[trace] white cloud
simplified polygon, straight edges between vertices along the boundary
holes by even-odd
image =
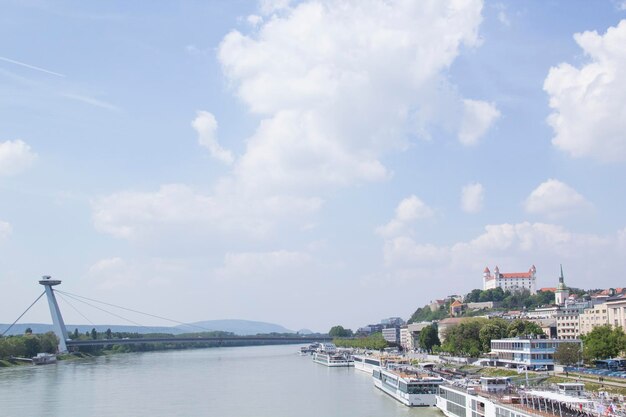
[[[342,3],[340,8],[335,2],[325,0],[297,2],[269,1],[262,4],[261,10],[266,17],[247,33],[232,30],[219,45],[218,58],[234,91],[251,112],[261,115],[261,122],[246,143],[245,151],[233,162],[231,174],[221,179],[210,193],[179,185],[163,187],[155,192],[124,192],[97,199],[93,205],[96,227],[103,232],[127,238],[153,234],[156,230],[178,225],[182,231],[192,226],[190,219],[198,219],[202,230],[249,231],[248,235],[263,236],[285,218],[299,218],[299,229],[316,222],[304,218],[315,213],[328,193],[337,188],[387,179],[393,174],[380,161],[384,154],[405,149],[411,135],[427,135],[430,125],[459,127],[464,103],[446,77],[447,70],[459,54],[460,48],[478,46],[482,0],[429,0],[421,2],[370,0]],[[230,153],[220,148],[215,138],[217,123],[205,113],[201,113],[202,129],[201,139],[213,154],[225,162],[232,161]],[[474,141],[482,134],[475,121],[468,124],[467,136]],[[471,111],[473,119],[479,119],[481,104],[468,104],[480,110]]]
[[[442,97],[461,103],[462,99],[453,94],[443,74],[457,56],[462,45],[473,46],[478,44],[477,30],[481,20],[482,2],[478,0],[461,2],[433,0],[419,3],[396,1],[367,0],[358,2],[345,2],[339,7],[331,1],[305,1],[284,10],[248,35],[233,31],[225,37],[219,48],[219,59],[238,96],[252,111],[265,117],[236,168],[242,182],[251,181],[258,187],[350,185],[359,182],[384,180],[390,173],[378,160],[383,153],[405,148],[409,134],[422,134],[432,122],[446,126],[451,122],[456,125],[461,116],[443,105],[436,109],[433,103],[442,101]],[[485,128],[481,106],[469,104],[470,110],[464,136],[475,142]]]
[[[570,272],[568,285],[588,288],[587,278],[592,276],[597,280],[597,286],[612,285],[613,275],[612,270],[623,268],[623,262],[620,254],[623,250],[624,229],[613,235],[602,236],[572,232],[559,225],[523,222],[524,223],[487,225],[483,233],[470,240],[458,242],[448,245],[437,245],[430,243],[419,243],[407,236],[401,236],[386,240],[384,246],[384,258],[391,274],[399,276],[404,281],[410,276],[408,284],[419,285],[426,291],[442,291],[441,288],[449,288],[458,293],[482,286],[481,275],[485,265],[498,265],[505,271],[526,271],[531,264],[537,265],[540,279],[537,286],[554,286],[559,263],[563,263],[566,270]]]
[[[432,217],[434,214],[434,210],[427,205],[415,195],[409,197],[402,200],[398,205],[395,211],[395,216],[391,221],[384,225],[377,228],[375,232],[384,237],[390,237],[407,233],[408,228],[417,220]]]
[[[549,179],[541,184],[529,195],[524,204],[526,211],[530,213],[547,215],[550,217],[557,217],[567,214],[576,212],[590,208],[591,204],[580,194],[574,189],[561,181],[554,179]]]
[[[260,0],[260,11],[265,15],[271,14],[280,11],[287,9],[290,7],[291,0]]]
[[[6,176],[18,174],[31,166],[37,158],[37,155],[32,150],[30,146],[21,140],[10,141],[0,142],[0,176]]]
[[[216,278],[224,280],[249,281],[272,281],[278,277],[283,278],[290,275],[295,279],[303,270],[310,266],[312,262],[312,258],[308,253],[283,250],[278,251],[264,252],[254,252],[226,253],[223,266],[216,270]]]
[[[505,5],[502,3],[496,3],[492,6],[497,10],[497,17],[499,22],[503,25],[507,27],[509,27],[511,24],[510,20],[507,13],[507,9]]]
[[[259,25],[263,20],[262,16],[256,15],[249,15],[246,19],[247,23],[253,27],[255,27]]]
[[[594,31],[574,34],[574,38],[589,59],[588,63],[578,68],[566,63],[551,68],[544,82],[544,90],[548,93],[550,106],[553,111],[548,118],[548,122],[554,131],[553,145],[574,157],[589,157],[602,161],[626,161],[626,105],[626,47],[626,20],[622,20],[616,27],[610,27],[605,34],[601,35]]]
[[[208,149],[212,157],[221,161],[227,164],[232,164],[234,159],[230,151],[223,149],[218,142],[216,135],[218,124],[213,114],[205,111],[198,111],[196,118],[192,121],[192,126],[198,134],[198,143]]]
[[[499,110],[492,104],[486,102],[466,99],[464,102],[464,112],[458,137],[461,143],[468,146],[477,144],[479,139],[483,136],[495,121],[499,118],[500,114]]]
[[[8,238],[9,236],[12,232],[12,228],[10,224],[10,223],[0,220],[0,242]]]
[[[153,258],[131,261],[118,257],[104,258],[96,262],[88,269],[86,277],[88,281],[92,282],[94,287],[99,290],[122,290],[131,288],[144,287],[149,288],[165,286],[171,283],[173,279],[179,277],[184,269],[183,263],[173,260],[168,260],[157,258]]]
[[[160,234],[200,234],[214,232],[257,238],[267,235],[278,223],[292,225],[292,218],[306,217],[319,209],[321,203],[320,199],[277,195],[261,198],[257,196],[230,195],[225,192],[218,192],[212,195],[206,195],[188,186],[180,184],[163,185],[157,192],[123,192],[96,199],[92,203],[94,223],[97,230],[121,238],[131,239],[150,238]]]
[[[476,213],[481,211],[483,207],[483,203],[485,191],[483,186],[479,183],[472,183],[467,185],[462,188],[461,197],[461,207],[463,211],[470,213]]]

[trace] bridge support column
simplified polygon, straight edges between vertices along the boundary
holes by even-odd
[[[66,340],[68,339],[67,331],[54,293],[53,286],[61,284],[61,280],[52,280],[50,276],[45,276],[38,283],[44,286],[48,302],[53,323],[54,332],[59,339],[58,351],[61,353],[67,352]]]

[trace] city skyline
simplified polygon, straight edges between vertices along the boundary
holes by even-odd
[[[626,49],[626,2],[610,0],[593,2],[431,1],[180,1],[146,6],[121,2],[75,4],[43,1],[5,3],[0,26],[0,236],[1,322],[11,322],[41,293],[36,281],[44,274],[63,281],[60,289],[186,322],[219,319],[243,319],[278,323],[288,328],[326,331],[337,323],[354,329],[385,317],[408,316],[433,299],[482,287],[482,269],[498,265],[503,272],[524,272],[536,264],[537,288],[556,286],[562,263],[567,286],[589,289],[620,286],[619,273],[625,270],[626,226],[623,216],[626,200],[618,181],[626,176]],[[24,320],[49,323],[47,307],[41,302]],[[86,307],[84,313],[94,323],[125,324]],[[69,306],[61,304],[66,322],[85,321]]]

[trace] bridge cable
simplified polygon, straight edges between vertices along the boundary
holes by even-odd
[[[210,332],[214,330],[200,326],[183,322],[152,314],[143,312],[136,310],[128,308],[105,302],[74,294],[58,290],[56,290],[57,293],[61,293],[70,296],[76,297],[98,303],[106,305],[128,311],[160,319],[175,323],[181,325],[198,328]]]
[[[92,325],[95,326],[96,326],[94,323],[81,312],[71,303],[57,291],[56,291],[60,298],[71,307],[81,316]]]
[[[0,336],[4,336],[23,316],[33,307],[35,303],[37,303],[45,293],[45,290],[36,300],[20,315]]]
[[[64,292],[63,294],[75,300],[76,301],[89,305],[91,307],[99,310],[114,316],[121,319],[129,322],[137,326],[152,332],[152,330],[145,326],[141,324],[122,316],[102,308],[89,303],[85,301],[75,297],[69,294]],[[59,292],[58,290],[55,292]]]

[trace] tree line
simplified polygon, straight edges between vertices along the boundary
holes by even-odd
[[[354,348],[374,350],[382,350],[390,345],[388,343],[383,337],[381,332],[375,333],[365,337],[353,338],[335,338],[333,341],[334,344],[339,347]]]
[[[512,322],[508,322],[502,319],[471,318],[463,321],[457,325],[451,327],[445,330],[444,337],[439,350],[450,354],[473,357],[477,357],[491,350],[491,340],[521,336],[532,336],[545,335],[540,326],[533,322],[519,319]]]
[[[51,353],[56,352],[58,344],[58,337],[52,332],[48,332],[44,334],[32,334],[29,332],[23,335],[17,335],[5,337],[0,337],[0,359],[7,359],[13,357],[19,357],[30,358],[42,352]]]

